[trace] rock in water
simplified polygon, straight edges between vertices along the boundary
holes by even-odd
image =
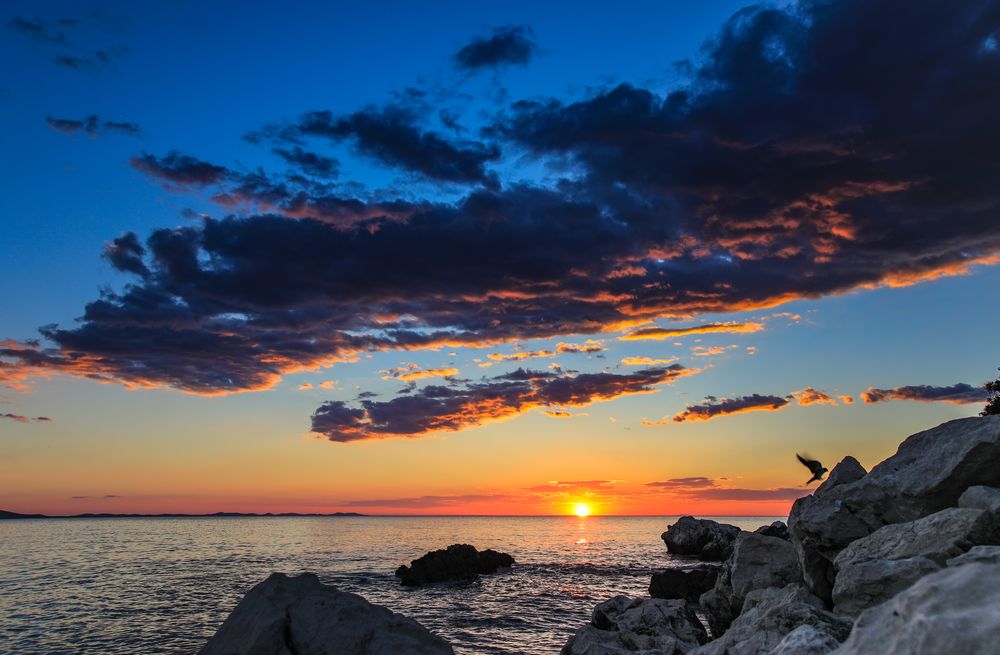
[[[837,574],[832,594],[837,612],[853,615],[888,599],[908,587],[920,578],[944,566],[948,559],[960,555],[974,545],[1000,545],[1000,524],[993,514],[979,509],[961,508],[949,508],[914,521],[884,526],[871,534],[850,544],[835,559],[834,564]]]
[[[886,602],[864,611],[858,618],[848,639],[834,654],[839,655],[939,655],[943,653],[982,654],[1000,652],[1000,564],[972,563],[940,570],[923,578],[901,593]]]
[[[713,588],[720,570],[717,565],[713,566],[704,565],[691,568],[679,568],[665,569],[652,574],[649,589],[650,596],[654,598],[673,599],[683,599],[696,604],[701,594]]]
[[[692,650],[707,640],[707,634],[691,608],[684,600],[674,599],[630,598],[626,596],[618,596],[596,606],[593,611],[591,623],[578,630],[567,642],[561,651],[561,655],[641,655],[645,654],[682,655]]]
[[[789,584],[801,582],[801,574],[795,550],[791,543],[780,538],[745,532],[736,541],[731,556],[724,564],[713,589],[702,596],[700,601],[714,636],[720,636],[740,612],[749,593],[755,590],[771,587],[783,587]]]
[[[817,655],[823,655],[845,639],[851,630],[851,622],[825,610],[823,601],[813,595],[801,584],[791,584],[782,588],[772,587],[752,591],[747,595],[742,611],[725,634],[691,652],[690,655],[770,655],[784,643],[785,650],[776,652]],[[794,643],[808,641],[810,650],[788,650]],[[803,630],[802,626],[808,626],[808,634]],[[793,644],[785,643],[788,638]]]
[[[474,580],[481,574],[493,574],[501,567],[511,567],[516,561],[509,555],[489,549],[480,552],[473,546],[466,544],[454,544],[442,550],[435,550],[411,562],[410,566],[400,566],[395,573],[405,586],[416,586],[428,583],[448,581]]]
[[[812,495],[795,501],[790,515],[789,527],[803,570],[804,579],[813,592],[827,600],[831,600],[834,578],[833,561],[844,547],[886,525],[911,521],[957,504],[960,495],[972,485],[997,486],[1000,482],[1000,415],[951,421],[907,438],[894,455],[873,468],[871,473],[847,482],[861,471],[845,460],[830,475],[838,481],[830,487],[829,480]]]
[[[404,653],[415,655],[453,655],[454,651],[448,643],[428,631],[415,621],[367,601],[362,597],[321,584],[314,574],[291,577],[276,572],[249,591],[199,654],[205,655],[395,655]]]
[[[741,530],[735,526],[720,523],[706,519],[696,519],[690,516],[682,516],[661,535],[669,552],[674,554],[696,556],[705,561],[722,561],[727,559],[732,552],[732,547]]]

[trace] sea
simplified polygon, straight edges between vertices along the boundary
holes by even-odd
[[[196,654],[248,590],[273,572],[314,572],[324,582],[411,617],[449,641],[460,654],[557,654],[570,635],[588,622],[594,605],[619,594],[646,596],[651,572],[680,565],[682,560],[668,554],[660,535],[677,517],[270,517],[23,519],[0,521],[0,654]],[[456,542],[508,552],[518,562],[509,570],[474,581],[403,588],[393,570],[428,552]],[[712,517],[751,530],[785,517]]]

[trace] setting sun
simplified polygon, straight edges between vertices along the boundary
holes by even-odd
[[[582,503],[580,503],[575,505],[574,513],[579,517],[584,517],[588,516],[591,512],[589,506]]]

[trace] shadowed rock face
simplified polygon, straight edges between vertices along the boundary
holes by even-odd
[[[707,634],[691,608],[685,601],[676,599],[630,598],[626,596],[617,596],[596,606],[590,624],[579,629],[568,641],[561,651],[561,655],[621,655],[653,653],[679,655],[690,651],[707,640]]]
[[[834,654],[839,655],[883,655],[890,654],[929,655],[943,653],[996,653],[1000,647],[1000,564],[970,563],[944,569],[926,576],[888,601],[864,611],[857,619],[848,639]]]
[[[706,561],[724,561],[731,555],[734,542],[741,531],[737,527],[705,519],[696,519],[690,516],[683,516],[675,523],[669,526],[661,536],[667,546],[668,552],[679,555],[695,556]]]
[[[846,460],[830,476],[837,479],[837,484],[824,483],[813,495],[795,501],[790,515],[789,526],[806,582],[812,591],[826,600],[831,600],[835,573],[833,561],[848,544],[872,533],[885,525],[912,521],[957,504],[960,496],[972,485],[1000,486],[1000,416],[955,420],[913,435],[902,443],[896,453],[862,476],[863,469]]]
[[[659,571],[652,574],[649,589],[650,596],[654,598],[673,599],[683,599],[696,604],[701,594],[713,588],[720,570],[717,565],[704,565],[691,568],[683,569],[675,568]]]
[[[357,595],[339,591],[333,587],[321,584],[314,574],[291,577],[276,572],[249,591],[198,655],[390,655],[405,654],[420,655],[455,655],[448,643],[428,631],[415,621],[369,602]]]
[[[473,546],[466,544],[454,544],[445,549],[433,551],[411,562],[410,566],[403,565],[396,570],[395,574],[405,586],[417,586],[429,583],[448,581],[475,580],[480,574],[493,574],[500,568],[512,566],[515,562],[512,556],[489,549],[480,552]]]

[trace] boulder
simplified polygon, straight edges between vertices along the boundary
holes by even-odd
[[[823,482],[816,488],[816,493],[824,492],[836,486],[857,481],[867,475],[866,469],[852,456],[845,456],[834,468]]]
[[[495,573],[499,568],[512,566],[516,561],[509,555],[488,549],[480,552],[473,546],[466,544],[454,544],[445,549],[433,551],[411,562],[410,566],[402,565],[394,572],[404,586],[416,586],[429,583],[448,581],[474,580],[481,574]]]
[[[838,655],[939,655],[943,653],[1000,653],[1000,564],[972,563],[943,569],[922,578],[907,589],[886,602],[864,611],[857,619],[849,637],[834,653]]]
[[[308,653],[314,655],[394,655],[400,653],[419,655],[446,655],[454,652],[448,643],[428,631],[415,621],[369,602],[357,595],[340,591],[331,586],[323,585],[315,575],[303,574],[292,578],[277,572],[251,589],[201,651],[199,655],[291,655]]]
[[[1000,488],[978,485],[970,487],[959,497],[958,506],[962,508],[972,508],[985,510],[996,514],[1000,512]]]
[[[670,553],[681,555],[695,556],[704,561],[722,561],[728,558],[732,551],[732,546],[741,530],[734,526],[706,519],[696,519],[690,516],[682,516],[661,535]]]
[[[947,566],[957,566],[972,563],[979,563],[1000,564],[1000,546],[994,545],[974,546],[968,551],[947,561]]]
[[[779,520],[774,522],[769,525],[760,527],[753,532],[756,534],[780,538],[786,540],[790,540],[790,536],[787,525],[783,522]]]
[[[561,655],[633,655],[650,654],[681,655],[689,652],[707,640],[707,634],[687,601],[676,599],[630,598],[626,596],[617,596],[596,606],[593,611],[591,623],[577,630],[561,650]]]
[[[788,633],[774,649],[769,651],[768,655],[825,655],[839,647],[840,642],[831,632],[809,624],[803,624]]]
[[[829,651],[821,649],[842,642],[850,632],[851,622],[825,610],[823,601],[812,594],[802,584],[791,584],[781,588],[773,587],[751,591],[748,595],[741,612],[724,635],[691,652],[691,655],[763,655],[772,653],[794,632],[798,631],[791,642],[808,641],[814,651],[787,650],[793,645],[785,643],[785,653],[813,652],[819,654]],[[804,630],[802,626],[808,626],[809,630]]]
[[[844,471],[834,476],[836,484],[825,483],[812,495],[795,501],[789,519],[789,527],[802,567],[804,581],[815,593],[828,600],[832,597],[834,574],[833,561],[842,549],[852,542],[871,533],[885,525],[911,521],[956,504],[965,490],[974,485],[997,486],[1000,482],[1000,415],[954,420],[911,436],[902,443],[895,454],[873,468],[871,472],[852,481],[845,481],[861,472],[853,464],[842,462]]]
[[[704,565],[690,568],[674,568],[662,570],[652,574],[649,589],[650,596],[654,598],[673,599],[683,599],[696,604],[700,596],[714,586],[720,570],[718,566]]]
[[[943,566],[947,560],[964,552],[974,545],[1000,543],[1000,524],[994,515],[979,509],[949,508],[910,522],[887,525],[847,546],[833,562],[837,573],[832,595],[837,612],[853,616],[870,607],[889,599],[927,574]]]
[[[732,555],[724,564],[713,589],[702,596],[701,603],[713,635],[721,635],[740,611],[748,594],[752,591],[769,587],[781,587],[801,581],[801,575],[795,550],[791,543],[780,538],[745,532],[736,540]]]

